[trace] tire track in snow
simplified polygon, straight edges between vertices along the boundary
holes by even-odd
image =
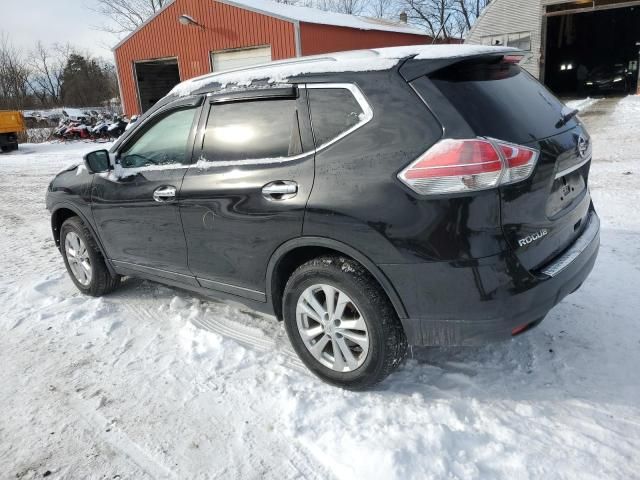
[[[307,373],[306,368],[289,346],[278,345],[278,342],[253,328],[227,319],[221,319],[210,315],[209,318],[203,316],[190,320],[197,327],[232,339],[245,346],[264,353],[272,352],[279,353],[283,355],[287,366],[301,373]]]
[[[270,337],[258,328],[250,326],[225,318],[220,318],[221,313],[206,311],[189,320],[197,328],[229,338],[246,347],[262,353],[268,353],[281,354],[284,358],[284,365],[306,375],[310,375],[304,364],[300,361],[289,345],[284,345],[286,339],[282,341]],[[296,439],[292,437],[287,444],[289,457],[287,463],[290,469],[296,472],[295,478],[300,478],[312,480],[328,480],[334,478],[333,474],[315,459]],[[154,315],[141,305],[133,303],[120,303],[122,307],[134,317],[142,321],[154,322]],[[258,472],[261,467],[258,457],[248,456],[245,461],[250,462]],[[257,441],[250,435],[246,440],[248,444],[246,449],[250,451]],[[264,413],[256,412],[257,417],[254,421],[260,424],[260,419],[264,419]],[[237,309],[237,313],[241,314],[242,310]],[[265,419],[262,423],[267,423]]]
[[[283,355],[286,366],[300,373],[309,374],[306,368],[289,345],[284,345],[285,341],[279,341],[267,335],[258,328],[246,325],[226,318],[222,318],[215,312],[201,312],[198,316],[189,320],[196,327],[222,336],[233,340],[246,347],[262,353],[271,353]],[[134,316],[142,320],[153,321],[154,316],[141,306],[129,303],[122,303],[123,307]],[[236,312],[242,313],[241,309]]]
[[[110,422],[87,401],[80,397],[76,394],[69,397],[69,403],[71,407],[84,421],[90,425],[95,436],[110,446],[113,450],[121,453],[152,478],[157,479],[174,479],[178,477],[170,470],[154,460],[151,455],[135,442],[122,430],[113,426]]]

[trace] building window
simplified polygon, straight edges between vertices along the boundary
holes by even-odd
[[[521,32],[517,33],[509,34],[508,37],[507,46],[517,48],[521,50],[530,51],[531,49],[531,32]]]
[[[517,48],[526,51],[531,51],[531,32],[516,32],[518,33],[513,33],[501,35],[494,35],[482,37],[482,45],[501,46],[507,46]]]
[[[497,46],[504,46],[505,44],[505,36],[503,35],[491,35],[493,36],[488,36],[482,37],[482,44],[484,45]]]

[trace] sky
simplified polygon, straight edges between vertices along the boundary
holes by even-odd
[[[111,49],[118,41],[117,37],[111,34],[99,31],[96,27],[106,22],[103,18],[89,8],[94,4],[93,0],[0,0],[1,8],[0,34],[4,33],[13,45],[24,51],[32,50],[35,44],[39,40],[46,44],[61,43],[70,43],[81,50],[106,59],[113,59]]]

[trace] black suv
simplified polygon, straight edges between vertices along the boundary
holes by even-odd
[[[85,294],[102,295],[116,288],[121,276],[134,276],[241,302],[283,320],[292,345],[309,369],[329,383],[352,389],[366,389],[387,376],[405,357],[408,345],[472,345],[512,337],[538,324],[554,305],[581,285],[594,265],[599,245],[599,223],[587,186],[591,154],[590,138],[578,118],[517,64],[523,58],[513,49],[471,46],[432,46],[380,49],[305,58],[204,76],[179,85],[108,150],[89,153],[84,164],[61,173],[51,182],[47,197],[54,237],[74,283]]]

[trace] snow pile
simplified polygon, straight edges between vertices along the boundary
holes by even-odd
[[[589,108],[596,104],[600,99],[588,97],[589,98],[571,100],[564,103],[571,109],[576,109],[581,111]]]
[[[640,96],[628,96],[623,99],[617,98],[602,99],[580,115],[592,137],[594,161],[591,168],[590,185],[595,206],[603,220],[604,227],[633,231],[640,231],[640,194],[640,147],[638,137],[640,121]]]
[[[595,144],[590,187],[603,222],[601,254],[593,273],[583,287],[556,307],[539,327],[512,341],[479,348],[439,350],[414,348],[409,362],[374,391],[353,394],[320,383],[299,364],[278,321],[233,304],[201,298],[183,291],[129,278],[116,293],[100,299],[81,296],[69,279],[51,238],[48,215],[44,210],[44,193],[52,175],[95,146],[84,144],[22,146],[18,154],[0,155],[0,244],[3,254],[0,264],[0,408],[0,469],[7,478],[40,478],[49,470],[49,478],[251,478],[520,479],[533,478],[573,479],[636,478],[640,467],[640,378],[636,372],[640,359],[638,324],[640,271],[639,233],[640,157],[635,126],[640,122],[640,97],[602,100],[582,114]]]

